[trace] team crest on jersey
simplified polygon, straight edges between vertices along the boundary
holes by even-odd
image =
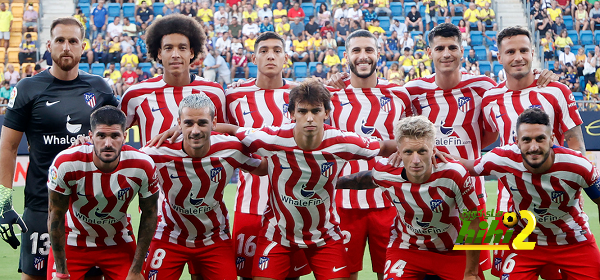
[[[532,108],[542,109],[542,105],[531,105],[529,108],[531,109]]]
[[[148,280],[156,280],[157,278],[158,270],[150,270],[148,276]]]
[[[210,170],[210,180],[213,182],[217,183],[221,180],[223,171],[223,167],[217,167]]]
[[[510,278],[509,274],[502,274],[501,279],[502,280],[509,280],[509,276]]]
[[[282,111],[285,117],[289,119],[291,119],[291,113],[289,111],[289,104],[285,103],[287,104],[283,104]]]
[[[497,271],[501,271],[502,269],[502,258],[494,258],[494,267]]]
[[[431,210],[435,213],[441,213],[443,210],[443,200],[439,199],[436,199],[429,202]]]
[[[34,259],[33,263],[36,270],[42,270],[45,266],[44,262],[44,258],[42,257],[36,256]]]
[[[363,134],[368,135],[374,134],[375,128],[371,126],[366,126],[366,119],[363,119],[361,126],[361,130]]]
[[[17,96],[17,88],[15,85],[12,90],[10,94],[10,98],[8,103],[8,107],[11,108],[14,106],[15,100]]]
[[[262,270],[264,270],[268,268],[269,261],[269,257],[266,257],[264,256],[259,258],[259,268]]]
[[[470,97],[459,97],[458,100],[458,104],[459,110],[463,112],[464,113],[466,113],[472,109],[471,103],[472,98]]]
[[[552,191],[551,194],[551,198],[554,203],[562,203],[564,199],[564,196],[565,192],[563,191]]]
[[[380,101],[381,110],[385,111],[387,113],[391,112],[392,106],[391,98],[387,97],[382,97],[378,100]]]
[[[132,187],[128,187],[123,189],[122,189],[117,192],[117,196],[118,200],[125,201],[130,198],[131,194]]]
[[[240,256],[241,257],[237,257],[236,262],[236,266],[238,270],[242,270],[244,268],[245,262],[245,258]]]
[[[321,172],[322,176],[327,177],[331,176],[333,172],[333,168],[332,168],[334,164],[333,162],[326,162],[321,165]]]
[[[88,92],[86,93],[84,93],[84,97],[87,105],[88,105],[93,108],[96,106],[96,99],[94,93]]]

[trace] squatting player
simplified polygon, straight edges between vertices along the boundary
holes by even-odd
[[[242,84],[235,88],[229,87],[226,92],[227,116],[229,123],[242,127],[257,128],[268,126],[281,126],[291,123],[292,114],[289,110],[289,95],[291,88],[283,79],[282,70],[284,64],[289,58],[285,51],[285,41],[275,32],[265,32],[258,36],[254,44],[255,53],[252,54],[252,62],[256,64],[258,69],[257,78]],[[268,197],[269,180],[267,176],[259,176],[241,171],[236,198],[233,232],[236,251],[236,264],[238,275],[249,280],[252,276],[252,266],[256,252],[256,244],[262,225],[262,220]],[[298,252],[292,258],[290,270],[287,276],[293,278],[310,273],[310,269],[302,252]]]
[[[125,115],[114,106],[105,106],[93,112],[91,118],[91,143],[70,148],[60,152],[54,160],[48,172],[49,212],[48,222],[52,249],[49,258],[48,280],[57,279],[84,279],[84,275],[89,269],[98,266],[107,279],[140,279],[144,261],[157,221],[158,178],[154,162],[149,156],[125,144]],[[133,229],[126,211],[135,194],[139,194],[139,205],[141,212],[137,246],[133,234]]]
[[[317,279],[344,279],[349,277],[348,264],[333,200],[334,188],[342,166],[349,160],[373,158],[378,155],[387,156],[396,149],[393,141],[377,141],[349,132],[345,132],[324,124],[330,111],[330,96],[328,90],[321,84],[309,79],[290,92],[289,110],[295,123],[277,127],[265,127],[261,129],[247,129],[223,125],[219,129],[231,134],[237,131],[238,138],[254,153],[267,157],[269,164],[269,177],[271,189],[261,235],[258,241],[253,272],[254,279],[281,279],[287,276],[290,266],[290,257],[294,252],[303,251]]]
[[[427,275],[436,275],[444,279],[477,279],[478,274],[483,278],[482,272],[479,268],[479,251],[461,251],[452,251],[461,226],[459,213],[465,210],[476,211],[478,204],[474,182],[467,171],[457,160],[446,163],[439,161],[437,167],[433,166],[431,159],[435,145],[437,128],[424,116],[403,118],[396,124],[394,132],[403,166],[394,167],[388,163],[388,158],[378,161],[373,171],[366,171],[339,178],[337,188],[373,188],[377,185],[384,190],[387,197],[394,203],[397,213],[393,226],[389,245],[386,254],[384,279],[410,279],[421,280]],[[471,223],[469,227],[475,231],[479,229],[476,223]]]
[[[460,159],[473,176],[495,175],[514,200],[514,209],[517,214],[522,210],[529,210],[534,214],[537,223],[532,233],[526,238],[524,242],[535,242],[534,250],[512,250],[507,252],[506,264],[510,259],[510,265],[503,265],[502,272],[502,279],[536,279],[544,268],[549,265],[559,268],[564,279],[600,279],[600,253],[590,229],[587,216],[584,212],[579,201],[582,189],[600,207],[600,173],[596,167],[580,153],[554,144],[552,121],[548,114],[538,108],[526,109],[518,118],[516,124],[515,143],[496,148],[475,161]],[[519,233],[526,225],[521,218],[515,229],[515,234]]]
[[[145,270],[146,279],[179,279],[186,262],[205,279],[236,279],[234,248],[229,231],[228,211],[223,200],[223,191],[237,167],[266,176],[266,160],[251,156],[236,137],[211,133],[217,122],[215,115],[215,106],[206,94],[195,94],[186,96],[179,104],[178,124],[184,134],[173,143],[164,143],[159,147],[145,147],[141,149],[155,160],[165,199],[162,202],[159,223],[148,254]]]
[[[77,137],[87,135],[90,129],[90,115],[93,110],[104,105],[116,106],[118,102],[106,82],[100,77],[79,71],[77,66],[84,48],[84,28],[78,20],[70,17],[53,20],[50,31],[51,40],[46,44],[51,53],[54,66],[32,77],[21,80],[12,91],[1,133],[0,150],[0,206],[1,224],[13,224],[17,220],[16,216],[10,217],[12,207],[10,190],[12,185],[18,147],[24,132],[27,137],[29,145],[29,161],[25,190],[25,205],[23,219],[30,229],[21,235],[22,243],[19,267],[19,271],[23,272],[22,279],[45,279],[47,272],[47,256],[50,250],[50,242],[47,225],[44,221],[48,220],[48,194],[47,187],[48,169],[54,158],[59,152],[69,147]],[[19,244],[15,239],[14,249]]]

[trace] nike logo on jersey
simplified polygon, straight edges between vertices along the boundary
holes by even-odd
[[[252,113],[257,111],[249,111],[247,112],[243,112],[243,115],[247,115]]]
[[[429,107],[430,107],[429,103],[428,105],[422,106],[419,107],[422,109]]]
[[[82,196],[89,196],[78,191],[77,194],[77,195]]]
[[[405,202],[403,202],[396,198],[397,199],[393,199],[392,202],[396,204],[401,204]]]
[[[300,267],[294,267],[294,271],[298,271],[305,267],[306,266],[308,265],[306,264]]]
[[[171,174],[170,173],[170,178],[172,179],[176,179],[182,177],[184,176],[178,176]]]
[[[282,170],[287,169],[291,169],[291,167],[285,167],[281,165],[280,166],[280,167]]]
[[[496,116],[496,118],[499,118],[506,114],[507,113],[503,113],[503,114]]]
[[[168,107],[163,107],[161,108],[152,108],[151,111],[154,112],[165,109]]]
[[[333,272],[337,272],[345,268],[347,267],[345,266],[338,268],[337,269],[334,265],[333,270]]]
[[[344,106],[349,104],[352,102],[344,102],[346,103],[342,103],[339,105]]]
[[[46,106],[51,106],[55,104],[61,102],[59,101],[52,102],[46,101]]]

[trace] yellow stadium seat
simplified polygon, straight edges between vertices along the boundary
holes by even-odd
[[[8,51],[8,63],[14,63],[18,64],[19,60],[18,59],[19,48],[8,48],[7,53]]]
[[[28,0],[27,3],[38,3],[41,1],[37,0]]]
[[[19,47],[22,40],[21,33],[17,32],[11,32],[9,42],[9,47]]]
[[[4,69],[5,58],[6,52],[5,53],[5,48],[1,47],[0,48],[0,64],[2,69]],[[0,70],[0,72],[3,72],[3,70]]]
[[[26,1],[22,0],[12,0],[13,5],[15,3],[23,3]]]
[[[26,66],[31,66],[31,68],[32,72],[36,64],[34,63],[23,63],[21,67],[22,71],[26,71],[24,70],[28,67]],[[25,73],[20,73],[22,74],[21,77],[22,79],[25,75]]]
[[[12,6],[11,4],[11,11],[13,15],[14,18],[21,18],[23,17],[24,9],[24,3],[16,3],[13,2]]]
[[[39,14],[39,3],[33,3],[34,10],[38,12]]]
[[[4,74],[5,68],[5,67],[4,63],[0,63],[0,71],[3,75]]]
[[[15,18],[17,17],[13,18],[11,29],[12,32],[22,32],[23,24],[23,19],[21,18]]]

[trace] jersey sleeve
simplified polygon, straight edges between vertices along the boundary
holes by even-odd
[[[557,96],[556,97],[558,101],[560,112],[562,112],[562,117],[558,118],[562,132],[565,132],[569,130],[578,125],[581,125],[583,122],[579,113],[575,99],[571,91],[564,85],[560,84],[559,88],[562,94]]]
[[[500,149],[499,148],[495,148],[490,151],[481,157],[475,160],[474,165],[474,169],[477,174],[477,176],[488,176],[490,175],[492,170],[491,169],[490,164],[493,164],[493,160],[498,156],[496,152]]]
[[[8,108],[5,116],[3,125],[9,128],[19,131],[24,132],[27,128],[30,118],[33,105],[35,101],[31,96],[32,93],[24,89],[24,84],[22,80],[13,88],[10,94],[10,98],[8,104]]]
[[[150,159],[145,169],[146,175],[146,180],[142,182],[142,186],[140,188],[138,192],[141,198],[147,198],[151,196],[155,193],[159,191],[159,183],[158,174],[154,162]]]
[[[251,172],[255,170],[261,163],[261,157],[255,154],[245,153],[247,152],[241,152],[240,163],[241,163],[238,167],[246,171]]]
[[[388,164],[388,159],[386,158],[382,158],[376,162],[374,167],[372,170],[372,180],[374,184],[384,190],[390,186],[389,182],[387,177],[391,175],[386,171],[388,171],[390,167]]]
[[[493,105],[491,103],[492,98],[490,97],[484,97],[482,101],[482,109],[483,123],[483,127],[485,131],[494,132],[498,132],[498,128],[495,122],[495,118],[492,114],[492,109]]]
[[[65,183],[69,179],[65,179],[65,175],[66,175],[68,171],[68,167],[69,163],[65,163],[59,164],[60,158],[59,154],[49,169],[48,176],[47,187],[51,190],[64,195],[70,195],[72,192],[71,188]]]
[[[600,197],[600,170],[593,165],[591,165],[591,172],[587,172],[586,176],[584,176],[585,184],[581,184],[584,190],[591,199],[596,199]]]
[[[267,132],[271,131],[270,127],[264,127],[261,129],[241,127],[236,131],[236,136],[247,148],[250,153],[256,154],[264,157],[269,156],[273,154],[269,149],[272,144],[274,144],[274,139],[276,136],[270,134]]]
[[[348,160],[361,160],[371,159],[375,157],[379,154],[380,150],[380,142],[376,139],[364,137],[352,132],[339,131],[342,133],[344,140],[344,151],[339,155],[343,158],[345,158]]]
[[[458,190],[455,196],[455,200],[458,208],[461,213],[465,210],[472,210],[476,208],[479,204],[475,190],[475,185],[473,177],[469,176],[468,172],[466,172],[459,182],[458,186]]]
[[[126,118],[126,123],[125,128],[129,128],[135,123],[136,119],[136,114],[135,112],[138,105],[133,97],[136,96],[134,92],[130,90],[132,88],[130,88],[123,94],[120,104],[119,102],[118,108],[125,114]]]

